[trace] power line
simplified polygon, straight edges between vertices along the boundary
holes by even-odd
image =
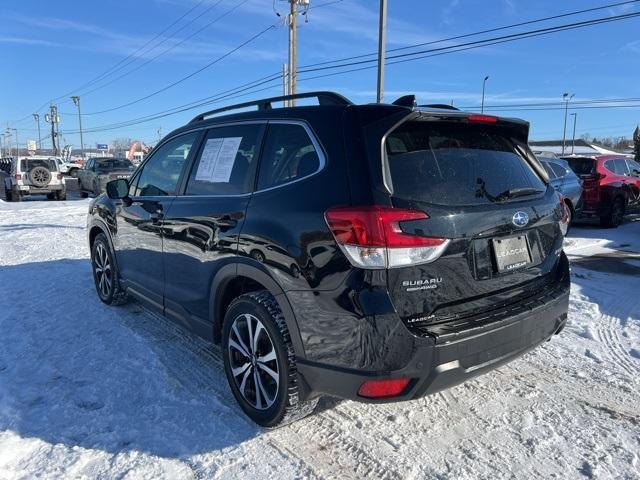
[[[624,5],[638,3],[640,0],[628,0],[623,2],[615,3],[587,9],[574,11],[547,17],[527,21],[479,31],[450,37],[442,39],[405,46],[391,49],[387,49],[387,53],[425,46],[479,35],[513,28],[547,21],[560,18],[577,15]],[[318,66],[373,56],[377,55],[377,51],[368,54],[364,54],[333,60],[304,65],[301,68]]]
[[[135,67],[121,74],[105,83],[85,92],[84,95],[87,95],[102,89],[135,72],[164,55],[172,51],[182,45],[186,42],[223,18],[227,16],[250,0],[243,0],[228,10],[178,42],[170,46],[164,50]],[[219,1],[206,10],[205,13],[223,1],[219,0]],[[163,43],[163,41],[154,48],[154,49]],[[85,115],[90,115],[93,113],[89,113]],[[196,18],[199,18],[201,15]]]
[[[119,61],[109,68],[100,74],[79,87],[75,88],[67,93],[53,99],[54,100],[65,98],[70,95],[75,93],[79,93],[87,87],[103,79],[120,70],[139,58],[142,54],[147,53],[176,35],[190,24],[221,2],[221,0],[207,9],[199,15],[193,18],[170,36],[163,39],[160,43],[145,51],[146,47],[162,36],[205,2],[205,0],[201,0],[177,19],[158,33],[135,51]]]
[[[95,115],[113,111],[133,105],[159,94],[189,79],[216,64],[225,58],[229,56],[248,44],[254,41],[261,36],[271,30],[276,28],[276,24],[272,24],[254,35],[248,39],[219,57],[200,68],[176,81],[173,82],[149,94],[132,101],[111,108],[96,112],[92,112],[86,115]]]
[[[388,63],[390,64],[400,63],[449,53],[453,53],[474,48],[526,38],[567,30],[600,24],[612,21],[618,21],[640,15],[640,13],[629,14],[590,20],[585,22],[578,22],[571,24],[563,25],[498,37],[446,47],[400,55],[390,57],[399,59]],[[302,81],[343,74],[376,67],[367,66],[299,79]],[[161,116],[166,116],[195,108],[202,105],[195,101],[185,106],[175,107],[174,109],[161,113]],[[136,118],[134,123],[124,122],[119,125],[126,126],[130,126],[161,117],[155,116]],[[276,73],[265,78],[267,83],[280,78],[280,73]],[[361,63],[361,61],[356,63],[344,64],[331,67],[334,69]],[[259,85],[257,84],[248,84],[250,89]],[[436,53],[428,55],[424,55],[425,52],[433,52],[440,51]],[[218,100],[210,100],[208,103],[216,102]],[[634,2],[621,2],[624,3],[633,3],[639,0],[634,0]],[[271,86],[265,89],[274,88]]]

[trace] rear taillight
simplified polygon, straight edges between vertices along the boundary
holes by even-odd
[[[64,179],[63,178],[63,174],[62,173],[58,173],[57,175],[57,179],[60,180]]]
[[[438,258],[449,244],[449,239],[411,235],[401,231],[400,222],[425,219],[429,218],[427,214],[420,211],[380,206],[363,206],[361,207],[347,207],[331,208],[325,212],[325,219],[338,244],[354,266],[373,269],[390,268],[427,263]]]
[[[372,380],[363,382],[358,391],[359,396],[367,398],[384,398],[393,397],[403,394],[411,379],[406,378],[398,378],[394,379]]]
[[[472,114],[467,117],[469,122],[478,123],[497,123],[498,119],[497,117],[488,115],[478,114]]]
[[[22,179],[22,175],[20,174],[15,174],[15,178],[16,180],[20,180]]]
[[[560,202],[559,207],[561,211],[560,228],[563,235],[566,235],[569,225],[569,208],[565,200],[564,195],[558,193],[559,201]]]

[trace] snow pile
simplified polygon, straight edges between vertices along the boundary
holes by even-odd
[[[512,478],[583,478],[640,478],[640,301],[640,275],[633,276],[634,268],[640,269],[640,222],[632,222],[614,231],[587,227],[574,228],[566,245],[573,262],[573,287],[569,325],[561,335],[521,359],[466,384],[417,401],[376,406],[323,399],[319,413],[294,425],[266,432],[245,419],[227,387],[217,349],[134,304],[112,309],[101,304],[94,292],[85,237],[86,201],[34,202],[0,205],[0,478],[255,478]]]

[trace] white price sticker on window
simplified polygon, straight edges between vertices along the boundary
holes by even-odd
[[[224,138],[214,138],[208,139],[204,147],[196,175],[195,180],[216,183],[228,183],[230,178],[242,137],[228,137]]]

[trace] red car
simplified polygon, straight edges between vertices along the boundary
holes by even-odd
[[[565,157],[574,172],[579,176],[583,184],[581,216],[593,217],[598,216],[602,226],[614,228],[621,224],[625,214],[640,209],[640,164],[634,160],[620,156],[605,155],[592,157]]]

